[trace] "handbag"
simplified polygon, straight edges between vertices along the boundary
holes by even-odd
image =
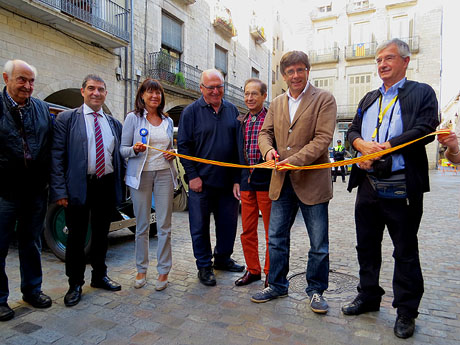
[[[379,159],[373,162],[372,167],[375,176],[379,179],[385,179],[390,177],[392,173],[392,156],[390,155],[384,155]]]
[[[188,194],[186,190],[182,181],[182,179],[179,172],[180,172],[177,158],[176,160],[177,174],[177,180],[178,184],[177,188],[174,189],[173,202],[173,211],[176,212],[181,212],[187,210],[188,204]]]
[[[368,174],[367,176],[372,187],[376,193],[379,198],[390,199],[402,199],[407,198],[407,191],[405,175],[403,174],[399,174],[393,175],[389,178],[385,179],[380,179],[374,176]]]

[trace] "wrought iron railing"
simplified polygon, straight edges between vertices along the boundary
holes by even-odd
[[[202,71],[199,69],[167,54],[163,52],[155,52],[153,53],[149,53],[148,62],[146,73],[147,76],[178,87],[193,91],[200,92],[200,79]],[[245,108],[244,99],[244,92],[242,88],[229,83],[225,82],[224,94],[224,98],[235,105],[241,107]]]
[[[371,58],[375,57],[375,54],[377,46],[377,42],[372,42],[361,43],[350,45],[345,47],[345,59],[348,60],[366,58]]]
[[[410,36],[412,37],[401,38],[402,41],[406,42],[409,46],[411,53],[415,53],[419,51],[419,37],[417,36]]]
[[[59,10],[65,14],[76,18],[112,35],[129,42],[130,40],[130,34],[129,11],[110,0],[31,0],[33,1],[43,3]]]
[[[313,50],[309,52],[309,60],[311,64],[327,63],[332,62],[338,62],[339,58],[339,48],[337,47],[332,47],[334,48],[329,48],[318,50]]]

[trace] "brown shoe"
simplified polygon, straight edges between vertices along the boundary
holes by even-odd
[[[235,281],[235,285],[238,286],[242,286],[247,285],[253,282],[261,279],[261,274],[252,274],[248,271],[246,271],[244,275],[240,278]]]

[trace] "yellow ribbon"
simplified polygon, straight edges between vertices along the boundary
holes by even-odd
[[[304,170],[321,169],[349,165],[376,158],[395,151],[421,140],[427,137],[439,134],[450,134],[450,129],[445,129],[436,131],[414,140],[391,148],[348,160],[339,161],[335,162],[304,166],[296,166],[288,163],[277,167],[274,160],[254,165],[246,165],[223,162],[194,157],[160,149],[147,145],[144,146],[165,153],[173,155],[177,157],[186,159],[202,163],[215,165],[219,166],[239,168],[260,168],[280,170]]]

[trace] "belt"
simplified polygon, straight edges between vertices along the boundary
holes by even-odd
[[[110,173],[106,174],[100,177],[96,177],[98,176],[95,174],[88,174],[87,176],[87,180],[89,181],[100,180],[110,176],[114,174],[113,173]]]

